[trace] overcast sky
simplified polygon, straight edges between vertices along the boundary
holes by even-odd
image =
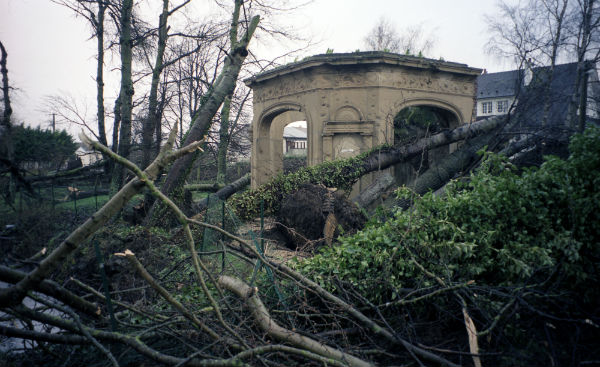
[[[95,41],[90,39],[90,29],[83,19],[74,17],[72,12],[47,0],[0,0],[0,38],[8,52],[9,79],[12,86],[19,89],[13,95],[13,107],[15,117],[32,125],[47,124],[50,118],[44,105],[44,97],[49,95],[68,94],[78,101],[82,108],[87,105],[90,117],[95,109]],[[304,35],[311,35],[318,44],[306,51],[304,56],[323,53],[330,47],[336,52],[350,52],[360,49],[365,50],[364,37],[381,17],[385,17],[400,30],[404,27],[419,24],[432,33],[436,43],[429,57],[464,63],[491,71],[502,71],[512,66],[485,53],[485,46],[489,37],[484,15],[494,15],[496,0],[315,0],[306,6],[278,20]],[[276,44],[260,51],[274,55],[285,52],[286,45]],[[192,0],[198,6],[211,0]],[[156,0],[139,0],[143,3],[152,3]]]

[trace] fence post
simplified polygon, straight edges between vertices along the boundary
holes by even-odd
[[[116,330],[116,321],[113,310],[112,303],[110,295],[109,286],[104,265],[104,261],[97,241],[94,237],[92,240],[94,246],[103,284],[108,312],[110,316],[110,320],[111,328],[113,332]]]
[[[98,178],[98,174],[96,174],[96,177],[94,186],[94,190],[95,206],[96,211],[98,210],[98,206],[97,191]]]
[[[261,238],[260,243],[262,253],[264,254],[264,238],[263,234],[264,228],[264,199],[261,199],[260,212],[260,240]]]
[[[18,217],[17,215],[18,220],[18,224],[20,225],[22,213],[23,211],[23,196],[22,191],[19,187],[18,189],[19,197],[19,202]]]
[[[75,218],[77,215],[77,192],[75,191],[73,191],[74,199],[74,204]]]
[[[51,195],[52,205],[52,209],[54,212],[55,204],[55,198],[54,185],[54,181],[55,180],[51,179]]]
[[[207,197],[207,201],[206,214],[204,221],[205,223],[209,223],[210,200],[210,192]],[[203,252],[204,250],[204,243],[206,242],[206,238],[208,229],[204,227],[201,245],[200,252]]]

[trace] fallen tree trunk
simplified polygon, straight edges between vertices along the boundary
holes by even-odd
[[[46,295],[54,298],[75,309],[85,313],[88,316],[96,318],[100,317],[100,309],[97,304],[88,301],[76,295],[52,280],[46,279],[35,286],[34,289]],[[0,280],[9,284],[14,284],[20,281],[27,276],[27,273],[0,265]]]
[[[439,133],[428,138],[421,139],[415,143],[397,147],[372,152],[364,161],[366,171],[365,174],[378,170],[384,169],[401,162],[405,161],[409,158],[428,150],[446,145],[463,140],[466,140],[492,131],[502,125],[507,121],[503,118],[499,117],[479,121],[463,125],[455,129]]]
[[[394,185],[395,180],[392,174],[388,172],[386,172],[369,185],[365,190],[361,191],[357,197],[352,201],[362,208],[367,208],[373,203],[386,191]]]
[[[54,174],[46,176],[28,177],[27,181],[32,183],[35,182],[51,181],[61,179],[67,178],[71,178],[76,176],[83,175],[83,177],[89,177],[83,174],[87,173],[96,169],[102,169],[97,173],[104,174],[103,169],[107,162],[102,160],[88,166],[75,168],[67,171],[61,171]]]
[[[225,200],[235,193],[241,190],[250,184],[251,175],[248,173],[235,181],[218,190],[215,194],[210,197],[214,198],[218,198],[220,200]],[[204,210],[207,206],[209,202],[209,198],[205,198],[194,204],[194,212],[198,213]]]
[[[273,338],[289,343],[303,349],[347,364],[354,367],[367,367],[373,365],[349,354],[328,346],[311,338],[299,334],[291,330],[285,329],[272,319],[268,311],[259,297],[257,288],[252,288],[237,278],[226,276],[219,276],[218,281],[219,285],[228,290],[234,293],[240,298],[245,301],[258,326],[266,333]]]
[[[224,184],[214,183],[206,183],[204,184],[192,184],[186,185],[185,184],[184,189],[190,191],[199,191],[212,192],[216,192],[219,190],[224,188],[225,186]]]
[[[259,215],[261,202],[264,202],[264,212],[277,213],[281,200],[285,195],[295,190],[303,183],[323,184],[328,187],[334,187],[349,191],[352,186],[361,177],[369,173],[382,170],[421,154],[425,151],[488,133],[504,125],[507,120],[503,117],[498,117],[467,124],[450,131],[445,131],[427,138],[422,139],[414,143],[398,147],[381,147],[355,157],[342,160],[324,162],[318,165],[305,168],[284,176],[278,176],[268,183],[232,199],[232,204],[239,217],[246,219],[254,218]]]
[[[235,87],[240,71],[248,54],[248,46],[259,23],[261,17],[256,15],[251,18],[242,37],[238,40],[238,32],[240,12],[242,1],[236,1],[230,29],[230,49],[218,77],[204,97],[204,101],[195,115],[183,145],[187,145],[194,141],[203,139],[213,122],[213,118],[227,96],[231,94]],[[191,154],[173,163],[169,170],[165,181],[161,188],[162,193],[171,197],[175,202],[179,203],[183,202],[184,191],[183,186],[198,155]],[[165,224],[165,213],[169,212],[163,204],[157,201],[150,210],[146,224],[153,225]]]
[[[458,174],[468,168],[478,157],[477,153],[494,139],[494,136],[487,134],[478,137],[469,141],[460,149],[447,156],[416,178],[410,188],[418,195],[422,195],[430,191],[434,191],[442,187]],[[406,198],[398,201],[397,205],[405,209],[411,205],[412,201]]]
[[[110,194],[108,189],[98,189],[95,191],[73,191],[68,194],[62,201],[71,201],[76,199],[79,200],[95,196],[106,195]]]

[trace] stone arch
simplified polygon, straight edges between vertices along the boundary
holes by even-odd
[[[260,115],[257,120],[257,129],[253,130],[256,135],[253,139],[252,158],[252,179],[265,182],[272,177],[281,171],[283,167],[283,129],[290,123],[296,121],[306,121],[308,130],[307,139],[308,155],[312,147],[310,136],[312,127],[309,117],[305,109],[301,104],[293,102],[280,102],[272,105],[265,109]]]
[[[430,150],[423,156],[416,157],[408,162],[400,163],[394,166],[393,172],[397,183],[410,186],[419,173],[425,170],[450,153],[456,150],[456,143]],[[395,128],[394,124],[397,115],[408,107],[423,107],[434,114],[439,119],[442,124],[441,129],[452,129],[459,126],[463,120],[462,112],[455,106],[445,101],[436,99],[415,99],[404,101],[396,111],[390,127],[393,132]],[[418,130],[408,130],[420,136]],[[394,140],[394,144],[399,143]]]
[[[456,127],[466,119],[460,109],[456,106],[443,100],[430,98],[426,99],[412,99],[404,101],[396,110],[394,116],[398,113],[404,109],[408,107],[432,107],[449,114],[451,114],[447,116],[452,117],[453,126],[448,127]]]
[[[359,110],[359,109],[353,106],[349,105],[345,105],[339,108],[338,108],[334,115],[334,121],[362,121],[364,120],[363,116]]]

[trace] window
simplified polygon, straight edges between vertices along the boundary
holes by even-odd
[[[507,113],[508,111],[508,100],[497,101],[497,112],[500,113]]]
[[[306,141],[292,141],[294,142],[290,142],[288,149],[288,150],[293,149],[306,149]]]
[[[493,106],[492,102],[482,102],[482,113],[485,114],[489,114],[493,112]]]

